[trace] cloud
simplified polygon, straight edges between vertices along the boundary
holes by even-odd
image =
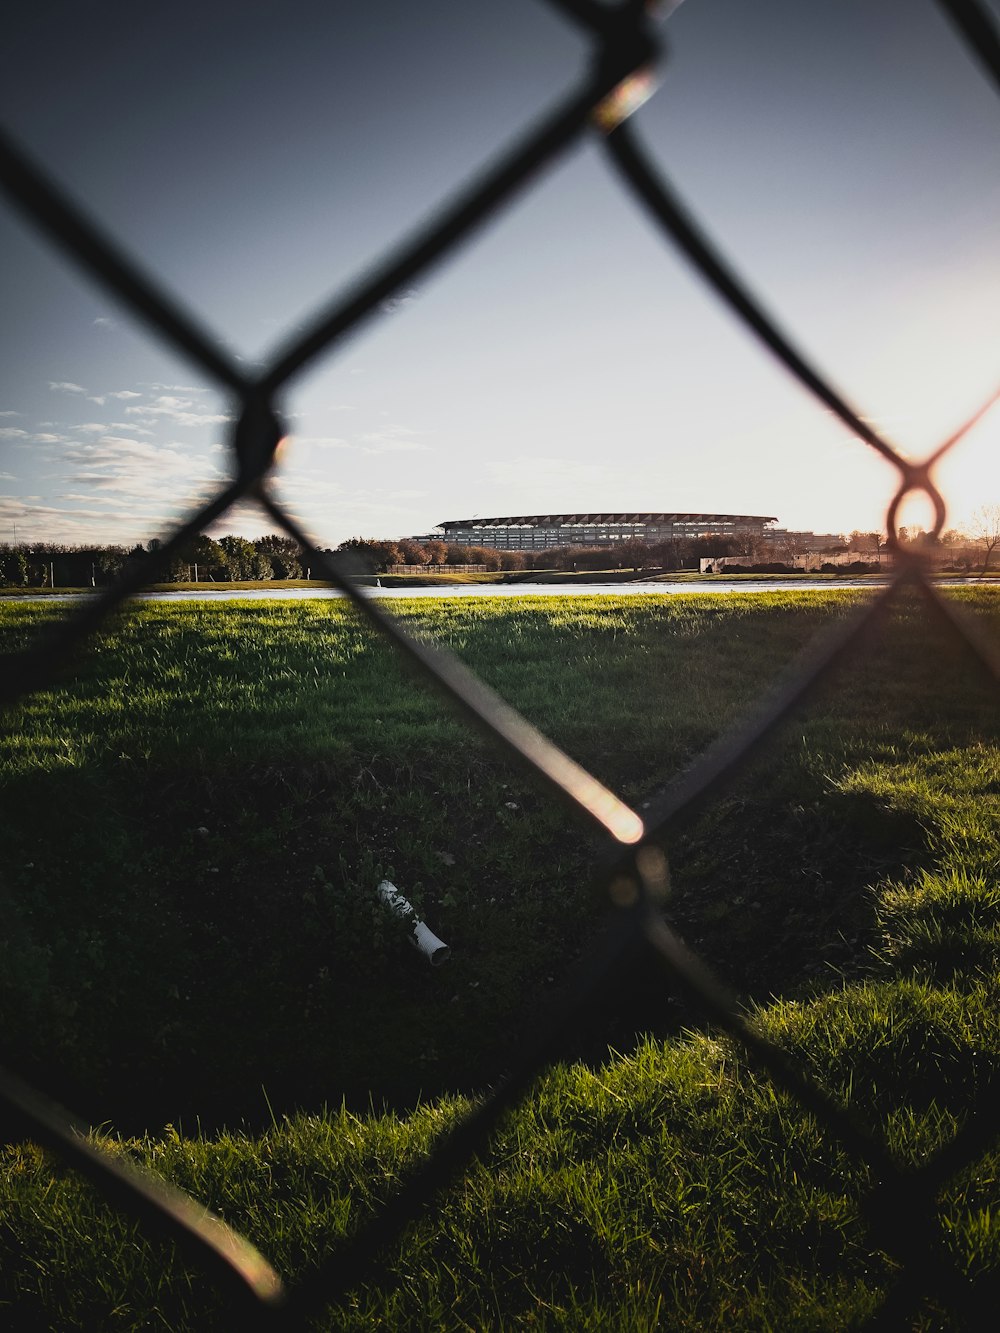
[[[201,450],[196,453],[173,443],[160,445],[131,435],[106,433],[95,440],[76,440],[60,452],[60,460],[65,466],[53,480],[54,495],[46,496],[46,507],[33,508],[31,538],[59,541],[85,540],[133,542],[140,533],[155,534],[212,497],[225,483],[225,475]]]
[[[411,288],[397,295],[391,296],[380,303],[380,310],[385,314],[392,314],[400,311],[413,303],[418,299],[419,293],[416,289]]]
[[[2,427],[0,431],[0,439],[16,439],[25,443],[44,444],[65,442],[66,437],[60,435],[45,433],[32,433],[16,427]]]
[[[92,326],[107,330],[112,330],[117,328],[116,322],[109,318],[104,316],[95,318],[92,322]]]
[[[0,472],[0,480],[16,480],[15,474],[13,474],[6,472]]]
[[[0,497],[0,531],[9,530],[10,522],[17,522],[18,539],[26,543],[46,541],[69,544],[112,543],[131,546],[138,540],[146,541],[153,536],[163,537],[177,521],[187,518],[210,497],[219,483],[203,481],[197,486],[187,488],[172,499],[164,493],[163,485],[149,487],[147,492],[130,493],[109,491],[74,491],[68,488],[56,496],[25,495],[18,497]]]
[[[125,414],[146,421],[165,419],[184,426],[195,426],[227,423],[232,419],[229,414],[207,413],[194,410],[197,406],[192,400],[171,395],[159,395],[153,403],[126,407]]]
[[[49,381],[48,386],[50,390],[69,393],[75,393],[86,394],[87,390],[82,386],[68,381],[58,382]]]
[[[134,422],[111,422],[108,427],[109,431],[117,430],[127,432],[133,435],[153,436],[156,432],[146,427],[142,426]]]
[[[165,501],[171,494],[188,496],[193,488],[218,487],[225,475],[206,457],[133,437],[106,434],[93,442],[79,443],[63,452],[63,460],[75,467],[64,479],[67,485],[86,488],[95,501],[99,496],[103,504],[107,495],[121,496],[126,503],[148,505],[163,509]]]
[[[99,509],[69,509],[49,503],[40,503],[40,497],[29,496],[21,498],[0,497],[0,523],[7,519],[33,519],[40,524],[45,520],[47,536],[36,533],[26,534],[25,540],[70,540],[63,533],[71,534],[74,521],[90,519],[105,521],[107,517],[106,511]],[[58,521],[58,526],[51,523],[53,519]]]
[[[142,396],[139,392],[131,390],[121,390],[107,393],[105,397],[109,398],[123,400],[128,400],[141,398]]]
[[[7,411],[0,411],[0,417],[17,417],[22,414],[16,411],[9,410]]]

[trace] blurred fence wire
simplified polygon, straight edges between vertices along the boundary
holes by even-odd
[[[7,1138],[30,1138],[61,1156],[147,1229],[166,1236],[226,1291],[240,1323],[290,1329],[366,1280],[377,1280],[382,1253],[488,1143],[495,1125],[561,1050],[584,1005],[624,956],[652,945],[672,982],[685,991],[706,1018],[740,1043],[749,1061],[795,1098],[869,1171],[873,1186],[865,1214],[872,1242],[898,1262],[897,1278],[869,1328],[896,1326],[911,1314],[922,1293],[940,1295],[960,1310],[970,1297],[959,1274],[938,1257],[931,1244],[937,1196],[945,1182],[976,1159],[997,1135],[1000,1077],[993,1082],[958,1137],[916,1171],[896,1162],[877,1126],[861,1122],[753,1028],[726,990],[664,920],[660,908],[667,871],[660,845],[673,822],[734,778],[796,705],[810,695],[840,661],[859,649],[868,626],[884,619],[905,588],[916,588],[930,613],[962,642],[994,683],[1000,682],[1000,660],[994,646],[931,584],[919,559],[896,542],[896,518],[903,500],[922,493],[935,509],[934,536],[944,525],[945,505],[934,479],[934,467],[1000,398],[1000,389],[921,462],[907,461],[806,357],[715,247],[647,154],[630,118],[652,88],[652,70],[663,60],[664,46],[651,6],[638,1],[545,0],[592,40],[592,57],[575,90],[508,151],[484,165],[475,181],[329,306],[321,309],[258,376],[248,376],[187,311],[6,136],[0,138],[0,169],[9,198],[34,227],[165,341],[230,394],[237,409],[231,444],[236,479],[123,572],[116,582],[2,665],[0,703],[6,706],[41,686],[113,611],[158,575],[186,543],[240,500],[251,500],[308,552],[312,567],[341,589],[363,615],[506,754],[528,768],[542,785],[597,826],[610,847],[599,870],[617,920],[597,955],[587,960],[538,1039],[489,1097],[444,1136],[378,1214],[291,1290],[249,1243],[181,1192],[93,1148],[69,1113],[9,1073],[0,1073],[0,1123]],[[270,481],[277,447],[284,434],[277,397],[320,356],[331,354],[364,321],[380,319],[384,303],[465,245],[538,174],[587,133],[601,136],[609,167],[668,244],[678,248],[744,324],[847,430],[895,466],[899,482],[885,519],[896,570],[883,592],[810,646],[744,720],[713,744],[648,810],[645,820],[560,750],[451,655],[414,637],[378,603],[367,598],[338,560],[324,553],[271,493]],[[987,76],[1000,89],[1000,38],[980,0],[937,0]]]

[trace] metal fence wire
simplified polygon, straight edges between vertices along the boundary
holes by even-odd
[[[508,755],[528,767],[543,786],[595,823],[611,847],[599,871],[617,922],[596,957],[589,959],[533,1049],[524,1052],[504,1082],[440,1140],[384,1207],[301,1284],[290,1290],[250,1244],[180,1191],[104,1155],[77,1132],[71,1115],[10,1073],[0,1073],[0,1122],[7,1138],[31,1138],[86,1174],[108,1198],[150,1230],[167,1236],[225,1292],[239,1324],[292,1328],[377,1273],[384,1250],[486,1146],[497,1122],[560,1053],[563,1038],[603,980],[629,951],[653,946],[670,978],[711,1022],[739,1042],[748,1060],[800,1103],[866,1168],[873,1183],[864,1211],[871,1241],[899,1263],[898,1276],[868,1328],[896,1327],[910,1316],[922,1294],[939,1297],[974,1320],[967,1283],[932,1247],[938,1193],[947,1180],[979,1158],[999,1133],[1000,1075],[993,1078],[957,1138],[918,1169],[905,1168],[892,1156],[878,1127],[861,1122],[752,1027],[728,992],[672,930],[659,911],[667,865],[659,846],[671,825],[736,775],[795,706],[815,689],[909,587],[918,590],[927,611],[965,645],[994,684],[1000,683],[1000,655],[976,627],[934,588],[919,560],[896,543],[896,516],[904,499],[921,492],[934,506],[936,536],[943,527],[945,509],[933,468],[1000,397],[1000,390],[922,462],[909,462],[861,416],[779,327],[698,226],[649,157],[628,118],[649,90],[649,74],[664,55],[662,35],[641,1],[546,0],[590,36],[593,56],[576,89],[505,154],[485,165],[471,187],[442,206],[437,216],[312,319],[257,377],[234,364],[186,311],[5,136],[0,141],[3,180],[13,204],[94,280],[233,396],[239,413],[230,441],[237,478],[162,541],[158,549],[131,561],[115,583],[1,666],[0,702],[7,706],[37,688],[130,596],[155,579],[178,550],[239,500],[250,499],[309,553],[312,567],[341,589],[360,613]],[[449,653],[418,640],[358,587],[338,560],[322,552],[270,492],[270,476],[283,430],[277,401],[293,380],[365,322],[378,317],[384,302],[448,257],[569,146],[589,132],[601,136],[609,167],[669,244],[679,247],[723,301],[845,427],[895,466],[899,483],[885,520],[897,563],[889,585],[834,630],[821,634],[744,720],[717,741],[640,816],[546,738]],[[1000,89],[1000,38],[980,0],[937,0],[989,79]]]

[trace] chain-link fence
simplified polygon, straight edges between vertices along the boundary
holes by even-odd
[[[918,1293],[932,1291],[962,1309],[967,1285],[931,1244],[937,1197],[944,1183],[979,1157],[996,1135],[1000,1075],[992,1079],[956,1139],[916,1170],[902,1167],[890,1151],[878,1127],[861,1122],[751,1026],[733,999],[664,920],[660,910],[667,865],[659,846],[672,825],[734,777],[802,699],[812,694],[839,662],[857,649],[867,628],[884,619],[905,588],[916,588],[929,614],[966,646],[994,683],[1000,681],[1000,660],[991,643],[931,584],[919,559],[896,543],[896,518],[903,500],[917,493],[930,498],[939,534],[946,510],[933,476],[936,465],[997,400],[1000,392],[920,462],[907,461],[854,409],[765,312],[761,304],[706,238],[652,163],[628,118],[649,90],[649,74],[662,55],[662,41],[643,3],[600,4],[595,0],[547,0],[593,40],[592,62],[576,90],[509,152],[484,167],[475,183],[331,306],[320,310],[262,373],[252,377],[222,353],[196,321],[109,238],[12,141],[1,143],[3,181],[13,202],[54,245],[238,401],[240,414],[230,439],[237,478],[144,556],[129,563],[115,585],[89,600],[28,649],[3,661],[0,701],[9,705],[38,686],[128,598],[155,579],[187,542],[240,500],[251,500],[309,553],[312,568],[336,585],[369,621],[507,755],[528,766],[539,782],[595,824],[612,846],[599,872],[619,921],[598,957],[590,960],[542,1035],[489,1097],[444,1136],[383,1209],[302,1283],[290,1291],[254,1248],[183,1194],[111,1159],[75,1131],[71,1116],[10,1074],[0,1074],[0,1104],[6,1136],[34,1139],[89,1176],[106,1196],[149,1228],[166,1235],[228,1292],[241,1326],[253,1319],[289,1328],[375,1274],[383,1251],[486,1146],[499,1119],[564,1047],[564,1040],[587,999],[629,951],[650,945],[705,1018],[735,1038],[750,1061],[799,1102],[867,1169],[874,1186],[864,1211],[873,1243],[898,1262],[898,1276],[872,1326],[888,1327],[904,1319]],[[746,326],[846,428],[893,464],[899,481],[885,520],[897,563],[888,587],[808,648],[746,719],[712,745],[641,817],[527,722],[453,656],[414,637],[378,603],[366,597],[336,559],[324,553],[271,493],[270,476],[283,429],[275,400],[288,383],[380,311],[387,300],[446,258],[571,143],[590,132],[601,135],[609,166],[669,244],[677,246]],[[991,18],[976,0],[938,0],[990,79],[1000,88],[1000,44]]]

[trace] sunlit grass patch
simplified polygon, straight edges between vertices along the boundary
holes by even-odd
[[[311,1270],[372,1212],[530,1037],[601,920],[589,877],[601,845],[463,726],[348,608],[322,604],[140,606],[119,619],[66,679],[10,713],[0,759],[6,826],[0,895],[7,937],[0,951],[0,1027],[8,1058],[77,1092],[107,1150],[153,1166],[244,1230],[290,1280]],[[750,1019],[886,1138],[900,1163],[919,1167],[966,1123],[998,1066],[997,704],[961,654],[908,602],[699,821],[670,836],[673,920],[740,992]],[[551,1067],[485,1153],[386,1256],[378,1283],[362,1286],[320,1327],[848,1329],[875,1310],[897,1270],[865,1225],[866,1170],[675,995],[661,970],[635,966],[611,981],[563,1064]],[[639,803],[755,701],[780,666],[864,594],[834,592],[788,596],[399,604],[408,625],[453,649],[574,755]],[[147,1242],[73,1176],[24,1144],[3,1150],[0,1299],[29,1325],[130,1327],[227,1327],[221,1303],[168,1251]],[[974,1282],[996,1279],[998,1256],[997,1154],[986,1154],[944,1187],[932,1243]],[[426,969],[376,904],[373,888],[384,875],[399,883],[454,951],[446,969]],[[23,643],[50,611],[22,605],[0,613],[4,643]],[[912,1321],[920,1329],[960,1328],[962,1316],[928,1298]],[[996,633],[1000,600],[986,591],[962,598]]]

